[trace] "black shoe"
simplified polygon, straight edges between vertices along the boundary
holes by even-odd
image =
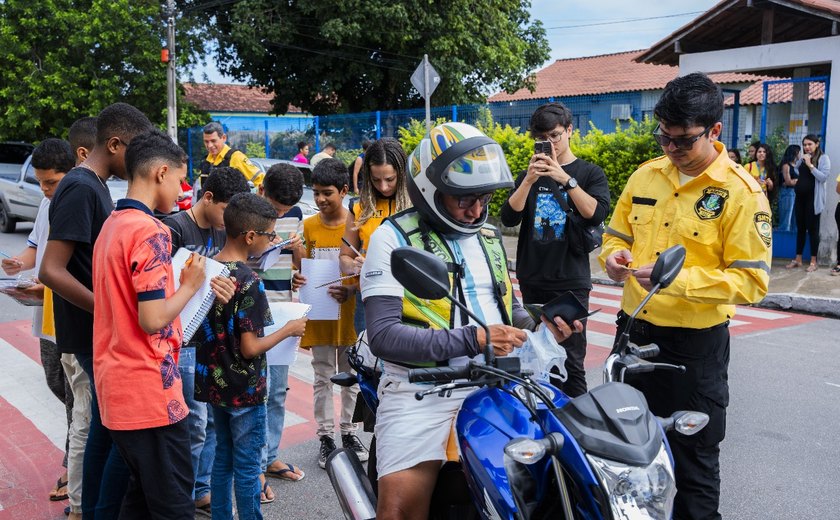
[[[325,470],[326,465],[326,461],[328,457],[336,448],[334,440],[331,436],[325,435],[320,437],[320,443],[319,466]]]
[[[356,454],[360,462],[368,461],[369,455],[368,451],[355,434],[349,433],[347,434],[342,434],[341,439],[343,448],[351,450]]]

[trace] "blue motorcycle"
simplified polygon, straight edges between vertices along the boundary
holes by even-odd
[[[654,287],[630,317],[604,365],[604,383],[574,400],[521,368],[519,357],[495,357],[491,346],[484,349],[484,363],[474,361],[465,366],[410,370],[409,381],[437,384],[415,395],[418,400],[431,393],[445,395],[456,388],[476,387],[464,401],[456,418],[456,429],[461,465],[444,465],[432,501],[430,518],[543,519],[670,519],[676,493],[672,455],[664,432],[674,430],[687,436],[698,432],[708,423],[708,415],[682,410],[665,419],[653,416],[642,393],[623,382],[625,376],[661,369],[685,371],[684,367],[645,361],[659,352],[656,344],[640,347],[628,342],[632,321],[654,294],[674,281],[686,258],[683,246],[674,246],[660,254],[651,277]],[[450,293],[446,266],[434,254],[408,247],[394,249],[391,259],[396,278],[413,294],[429,300],[447,298],[484,328],[489,341],[488,328]],[[352,451],[340,449],[327,460],[327,469],[345,516],[352,520],[376,518],[375,461],[366,474]],[[375,413],[377,372],[350,356],[358,375],[336,375],[337,384],[353,384],[358,381],[366,403]]]

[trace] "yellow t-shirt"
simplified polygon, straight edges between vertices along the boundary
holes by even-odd
[[[306,348],[314,346],[349,346],[354,344],[356,340],[354,325],[355,295],[351,295],[341,306],[338,320],[311,320],[307,322],[306,332],[301,341],[301,347]],[[324,225],[319,212],[303,221],[303,236],[306,247],[307,258],[338,260],[342,237],[345,231],[345,221],[335,226]],[[353,280],[346,280],[344,285],[354,285]]]
[[[360,249],[363,254],[366,250],[370,237],[373,233],[381,224],[384,219],[390,216],[394,213],[395,203],[393,198],[378,199],[373,216],[366,221],[358,230],[360,239]],[[354,220],[357,224],[362,211],[359,199],[354,199],[351,204],[350,211],[354,216]]]

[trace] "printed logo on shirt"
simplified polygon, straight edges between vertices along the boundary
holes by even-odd
[[[695,205],[695,211],[698,217],[703,220],[708,220],[718,218],[722,213],[725,202],[729,195],[728,190],[715,187],[708,187],[703,190],[702,198],[698,199]]]
[[[384,273],[380,270],[376,270],[374,271],[370,271],[365,273],[365,278],[369,278],[373,277],[380,276]]]
[[[534,235],[538,242],[552,242],[558,240],[565,240],[566,214],[562,209],[553,194],[543,193],[538,193],[536,200],[536,207],[534,217]],[[565,192],[560,196],[567,197]]]
[[[754,223],[759,236],[768,248],[771,246],[772,240],[772,218],[770,214],[762,211],[763,212],[757,212],[754,216]]]

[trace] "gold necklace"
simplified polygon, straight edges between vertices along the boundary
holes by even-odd
[[[84,162],[83,162],[78,165],[78,167],[84,168],[93,173],[93,176],[99,181],[103,188],[108,189],[105,183],[102,179],[96,172],[96,171]]]

